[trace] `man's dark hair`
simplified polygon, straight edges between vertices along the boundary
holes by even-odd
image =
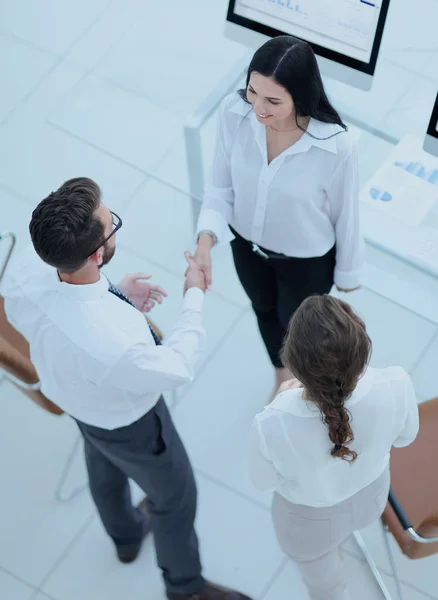
[[[104,226],[95,213],[101,203],[101,191],[98,185],[89,178],[79,177],[67,181],[56,191],[40,202],[33,212],[31,221],[29,226],[30,234],[35,250],[42,260],[61,272],[70,273],[75,272],[83,266],[90,255],[104,237]]]

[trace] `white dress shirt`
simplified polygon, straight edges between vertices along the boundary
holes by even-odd
[[[354,392],[345,405],[350,412],[354,438],[349,447],[358,453],[358,458],[352,464],[330,455],[333,445],[329,438],[327,429],[316,406],[302,399],[302,389],[294,389],[280,393],[268,407],[255,418],[251,432],[250,453],[250,468],[252,480],[257,487],[263,490],[276,490],[291,503],[316,507],[332,506],[349,498],[376,480],[388,466],[391,446],[402,447],[411,444],[418,434],[419,423],[417,402],[411,379],[400,366],[383,369],[369,368],[359,382]]]
[[[351,135],[339,126],[310,119],[307,133],[268,164],[266,134],[266,127],[258,122],[252,107],[234,92],[223,100],[220,108],[217,139],[211,172],[206,186],[203,206],[198,225],[198,232],[208,230],[215,234],[220,245],[233,239],[229,224],[244,238],[268,250],[293,257],[304,258],[324,256],[336,243],[337,250],[336,257],[335,282],[341,288],[352,288],[358,285],[363,259],[363,244],[359,224],[358,179],[357,153]],[[337,136],[323,140],[314,138],[326,138],[338,132]]]
[[[171,334],[162,346],[156,346],[145,318],[141,312],[108,291],[108,280],[102,274],[98,282],[87,285],[73,285],[60,281],[56,269],[46,265],[29,247],[9,269],[2,292],[5,297],[5,311],[10,322],[30,343],[31,359],[40,378],[42,392],[71,416],[87,424],[110,430],[131,424],[150,410],[156,403],[162,392],[173,389],[193,379],[195,362],[205,335],[201,322],[204,294],[199,288],[189,289],[185,295],[181,313]]]

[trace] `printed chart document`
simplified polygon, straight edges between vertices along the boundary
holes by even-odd
[[[392,164],[381,167],[362,192],[361,200],[376,210],[384,212],[414,227],[419,225],[435,204],[438,199],[438,186],[435,186]]]
[[[378,246],[436,274],[438,273],[438,159],[422,150],[422,141],[408,135],[399,144],[363,189],[360,195],[363,227],[365,238]]]

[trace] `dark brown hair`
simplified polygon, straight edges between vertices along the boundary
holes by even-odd
[[[321,412],[321,416],[328,429],[330,441],[334,444],[331,455],[353,463],[358,454],[347,446],[355,439],[350,422],[350,415],[344,404],[351,396],[370,359],[372,344],[363,321],[355,313],[349,304],[331,296],[312,296],[305,300],[291,318],[282,351],[282,362],[304,386],[304,397],[317,405]]]
[[[41,201],[33,212],[29,228],[32,242],[37,253],[43,261],[63,272],[73,273],[84,265],[89,255],[102,239],[104,234],[104,226],[95,213],[101,203],[101,191],[98,185],[91,179],[84,177],[79,177],[67,181],[57,190]]]

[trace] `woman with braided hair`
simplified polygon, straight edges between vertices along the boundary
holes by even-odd
[[[349,600],[339,547],[351,533],[368,525],[381,516],[386,505],[390,483],[389,460],[392,446],[403,447],[413,442],[418,432],[418,409],[412,381],[401,367],[378,369],[369,367],[372,346],[365,325],[348,304],[328,295],[310,297],[303,302],[290,321],[282,352],[283,363],[296,378],[283,384],[273,402],[255,418],[251,435],[251,475],[255,485],[262,490],[275,489],[272,511],[277,536],[283,551],[297,563],[312,600]]]

